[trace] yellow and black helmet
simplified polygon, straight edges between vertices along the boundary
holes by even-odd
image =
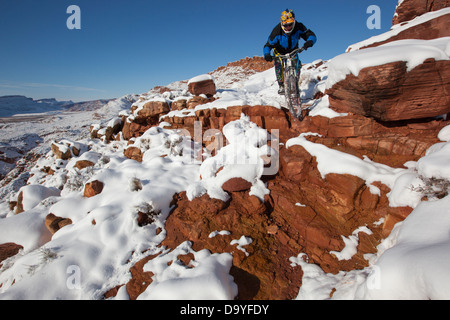
[[[285,33],[291,33],[295,25],[295,14],[292,9],[287,9],[281,13],[281,25]]]

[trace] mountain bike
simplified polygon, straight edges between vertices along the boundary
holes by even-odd
[[[298,66],[294,65],[293,60],[295,56],[306,49],[302,47],[294,50],[290,53],[283,55],[279,54],[274,48],[274,53],[275,59],[280,59],[283,69],[283,78],[286,102],[288,107],[290,111],[293,116],[301,121],[306,116],[307,112],[306,108],[303,108],[300,97],[299,85],[298,84],[300,72]],[[297,61],[300,63],[300,60]]]

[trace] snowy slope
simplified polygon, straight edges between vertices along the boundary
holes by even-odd
[[[0,122],[0,177],[8,174],[18,179],[21,174],[25,179],[28,170],[22,173],[15,169],[17,160],[19,164],[29,168],[33,163],[29,161],[31,157],[25,160],[19,160],[28,154],[44,155],[49,152],[51,141],[63,138],[76,139],[89,136],[89,126],[95,123],[102,123],[111,117],[115,116],[122,110],[128,110],[137,97],[131,95],[127,95],[104,104],[103,107],[88,111],[84,110],[80,112],[63,112],[58,106],[58,111],[43,115],[39,117],[34,113],[31,118],[37,118],[37,120],[33,120],[13,122]],[[10,200],[4,196],[12,191],[17,191],[17,185],[13,183],[0,189],[0,195],[6,200]],[[32,109],[33,112],[42,111],[42,109]]]
[[[88,137],[86,129],[90,124],[107,123],[122,111],[130,116],[131,99],[121,98],[96,112],[76,113],[66,117],[62,115],[45,123],[32,124],[32,128],[20,127],[24,135],[38,132],[42,139],[41,146],[44,156],[28,169],[28,185],[23,187],[25,212],[16,215],[9,209],[7,201],[16,199],[19,190],[7,185],[1,188],[3,194],[0,206],[0,243],[14,242],[25,247],[18,254],[4,261],[0,271],[0,299],[102,299],[104,292],[131,279],[130,266],[145,257],[160,254],[144,265],[144,271],[153,272],[153,281],[137,299],[234,299],[238,289],[229,273],[232,260],[231,253],[217,254],[206,250],[195,252],[188,241],[170,252],[159,245],[165,236],[164,223],[171,209],[172,194],[186,190],[191,198],[207,193],[216,198],[226,197],[219,186],[229,177],[249,175],[255,182],[250,192],[261,197],[268,191],[260,179],[263,162],[252,162],[244,172],[230,168],[215,176],[207,175],[225,163],[232,165],[237,157],[246,160],[254,153],[271,153],[266,144],[268,133],[249,121],[247,117],[228,123],[223,130],[232,147],[223,149],[216,155],[200,163],[193,155],[202,148],[166,127],[167,122],[152,128],[136,141],[145,151],[142,163],[122,156],[128,141],[113,141],[109,143]],[[390,201],[392,206],[411,205],[416,209],[379,247],[377,254],[369,257],[370,267],[357,271],[326,274],[315,266],[305,262],[303,253],[291,258],[292,266],[300,265],[304,271],[303,283],[297,299],[327,299],[332,288],[336,289],[333,298],[355,299],[360,298],[426,298],[449,299],[449,292],[450,246],[448,235],[450,224],[449,197],[421,202],[422,195],[408,186],[423,186],[426,178],[450,179],[450,127],[445,127],[438,136],[442,142],[431,148],[426,156],[417,162],[408,164],[408,169],[395,169],[367,160],[363,160],[306,140],[303,134],[288,141],[287,147],[299,144],[316,157],[321,173],[355,173],[368,182],[379,180],[391,187]],[[218,88],[215,101],[183,112],[187,113],[206,108],[225,108],[235,105],[255,105],[264,104],[283,108],[283,99],[278,96],[274,70],[270,69],[233,83],[232,88]],[[314,63],[303,66],[302,98],[312,106],[311,115],[341,116],[329,108],[327,96],[317,100],[310,100],[317,91],[324,91],[329,76],[328,61],[317,68],[308,68]],[[49,150],[50,140],[69,139],[82,150],[81,155],[68,160],[58,160]],[[171,102],[181,97],[189,97],[183,81],[168,87],[173,91],[161,93],[153,91],[143,94],[136,106],[155,99]],[[48,213],[71,219],[72,223],[51,236],[43,224]],[[84,184],[96,180],[103,181],[103,192],[91,198],[83,197]],[[142,227],[138,226],[136,219],[139,211],[152,215],[154,222]],[[192,268],[175,263],[177,255],[193,253]],[[18,127],[4,125],[5,144],[16,136]],[[349,238],[341,257],[350,256],[358,239]],[[77,160],[91,160],[95,166],[80,170],[75,167]],[[114,299],[130,299],[123,285]],[[252,245],[248,239],[236,239],[244,247]],[[55,172],[51,176],[42,171],[47,166]],[[169,115],[186,116],[182,111],[172,111]],[[242,150],[242,144],[254,149]],[[199,180],[200,173],[206,177],[203,181]],[[62,127],[55,133],[56,124]],[[426,219],[431,213],[434,219]],[[415,268],[408,267],[414,262]]]

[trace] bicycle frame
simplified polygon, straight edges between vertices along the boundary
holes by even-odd
[[[279,54],[274,48],[274,54],[276,59],[280,59],[283,69],[283,78],[285,93],[286,102],[289,109],[292,115],[300,120],[304,118],[303,112],[298,85],[299,74],[297,74],[298,66],[294,66],[292,62],[295,56],[299,53],[305,50],[304,48],[297,48],[293,52],[283,55]],[[297,63],[300,63],[298,59]]]
[[[274,48],[274,54],[275,58],[279,58],[282,63],[283,68],[285,71],[286,67],[292,66],[292,61],[295,56],[299,53],[303,52],[306,49],[302,48],[297,48],[299,49],[296,49],[290,53],[283,55],[279,54]],[[298,60],[297,63],[296,70],[298,69],[298,65],[300,62],[300,60]]]

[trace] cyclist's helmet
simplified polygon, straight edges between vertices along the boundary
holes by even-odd
[[[281,25],[284,32],[288,34],[291,33],[294,28],[295,24],[295,15],[292,9],[287,9],[281,13]]]

